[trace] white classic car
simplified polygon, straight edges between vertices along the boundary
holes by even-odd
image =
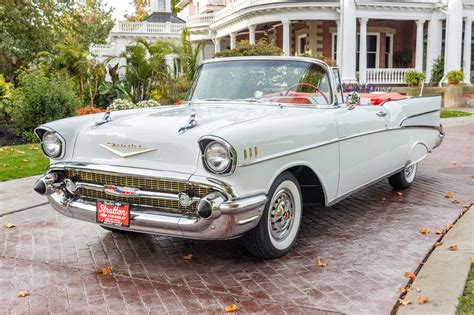
[[[55,210],[69,217],[96,223],[107,229],[148,233],[195,239],[228,239],[242,236],[249,251],[259,257],[270,259],[286,254],[295,242],[302,219],[303,206],[309,204],[332,205],[360,189],[387,177],[394,189],[405,189],[413,183],[419,162],[434,148],[440,144],[444,135],[440,123],[440,97],[405,97],[395,94],[351,94],[344,98],[338,70],[316,59],[289,57],[240,57],[209,60],[201,65],[184,104],[76,117],[47,123],[37,128],[36,133],[41,140],[44,153],[51,159],[51,166],[33,187],[38,193],[46,195]]]

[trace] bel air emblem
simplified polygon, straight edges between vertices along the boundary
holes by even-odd
[[[100,146],[109,151],[123,158],[124,158],[153,151],[157,150],[154,148],[147,148],[141,145],[133,144],[126,144],[110,143],[110,142],[106,144],[100,144]]]
[[[109,185],[103,187],[103,191],[107,194],[116,196],[125,197],[131,197],[135,196],[136,189],[130,188],[119,187],[111,185]]]

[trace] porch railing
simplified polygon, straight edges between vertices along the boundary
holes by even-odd
[[[416,69],[410,68],[368,68],[366,71],[366,77],[367,83],[376,84],[405,84],[404,80],[407,73]]]
[[[97,56],[110,56],[114,55],[114,54],[110,45],[96,44],[92,45],[91,44],[89,51],[93,54]]]
[[[190,27],[200,26],[205,25],[209,25],[213,23],[215,19],[214,14],[215,13],[208,13],[206,14],[200,14],[192,16],[189,17],[187,25]]]
[[[117,32],[136,33],[148,33],[152,34],[161,33],[179,33],[185,26],[184,24],[174,23],[165,23],[143,22],[127,22],[121,21],[123,22],[119,22],[117,26],[113,31]]]

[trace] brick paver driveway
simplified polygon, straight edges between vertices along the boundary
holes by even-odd
[[[72,220],[55,213],[49,206],[43,206],[2,217],[2,223],[14,222],[16,229],[0,228],[0,311],[19,313],[27,312],[42,313],[82,312],[179,313],[223,313],[223,306],[235,302],[242,312],[295,313],[389,313],[398,297],[400,287],[406,284],[405,271],[414,271],[431,248],[437,237],[433,232],[458,217],[461,205],[471,201],[474,170],[473,153],[474,125],[448,126],[446,142],[422,163],[414,186],[399,196],[383,181],[330,208],[306,208],[302,230],[294,250],[288,256],[272,261],[261,261],[248,255],[239,240],[223,242],[186,241],[166,237],[112,234],[95,225]],[[103,266],[112,266],[114,271],[110,276],[98,276],[94,270]],[[443,196],[450,190],[461,204],[454,204]],[[28,290],[32,294],[26,298],[16,298],[17,290]],[[318,257],[328,262],[327,268],[318,268],[315,263]],[[432,231],[429,235],[420,235],[418,230],[424,226]],[[182,256],[193,253],[193,261],[184,261]]]

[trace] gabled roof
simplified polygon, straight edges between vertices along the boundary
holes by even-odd
[[[142,20],[148,22],[160,23],[164,23],[168,22],[175,23],[185,24],[186,22],[178,17],[169,12],[153,12],[153,13],[144,19]]]

